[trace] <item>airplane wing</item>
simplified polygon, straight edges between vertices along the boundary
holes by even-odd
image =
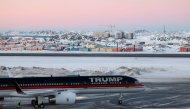
[[[22,91],[22,90],[16,81],[13,81],[14,83],[15,88],[17,93],[22,95],[35,96],[46,96],[55,95],[55,93],[58,93],[62,91],[67,91],[65,90],[49,90],[37,91],[39,92],[35,91],[24,91],[26,92]]]

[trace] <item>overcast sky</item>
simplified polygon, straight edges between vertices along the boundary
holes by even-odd
[[[100,30],[108,30],[110,27],[99,25],[116,25],[112,30],[117,30],[132,31],[140,29],[145,29],[151,31],[155,30],[159,31],[163,30],[165,24],[167,31],[185,30],[190,31],[190,0],[0,0],[0,31],[11,30],[45,30],[49,29],[54,30]]]

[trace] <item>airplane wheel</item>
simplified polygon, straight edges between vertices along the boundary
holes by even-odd
[[[44,104],[42,103],[37,106],[40,108],[44,108]]]
[[[36,103],[36,100],[32,100],[31,103],[33,105],[37,104]]]
[[[119,99],[118,104],[122,104],[122,100],[120,100]]]
[[[44,104],[40,104],[40,108],[44,108]]]
[[[37,103],[36,105],[35,103],[34,108],[37,109],[38,107]]]

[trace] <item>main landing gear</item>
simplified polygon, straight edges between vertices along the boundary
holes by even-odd
[[[118,104],[122,104],[123,97],[123,93],[120,93],[120,98],[119,96]]]
[[[40,104],[35,104],[34,107],[35,109],[38,108],[44,108],[44,104],[42,103]]]
[[[36,100],[32,100],[31,103],[34,107],[35,109],[38,108],[44,108],[44,103],[41,101],[45,98],[40,96],[35,98],[37,99]]]
[[[31,103],[31,105],[34,105],[38,102],[36,100],[32,100]]]

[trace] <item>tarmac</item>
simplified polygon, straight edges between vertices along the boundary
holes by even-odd
[[[119,94],[111,94],[107,93],[97,94],[88,94],[78,95],[77,101],[75,104],[67,105],[58,105],[50,104],[48,103],[48,99],[45,99],[44,104],[45,102],[45,109],[143,109],[141,108],[152,109],[152,108],[161,109],[159,108],[165,109],[170,108],[168,109],[190,108],[190,82],[184,82],[156,83],[152,83],[148,82],[150,83],[143,83],[148,87],[145,91],[137,93],[128,93],[124,94],[124,97],[123,104],[119,105],[118,102]],[[33,98],[17,98],[19,97],[11,98],[10,97],[0,101],[0,102],[4,104],[3,109],[16,109],[16,105],[19,99],[20,101],[21,99],[21,109],[34,109],[34,108],[30,103]]]

